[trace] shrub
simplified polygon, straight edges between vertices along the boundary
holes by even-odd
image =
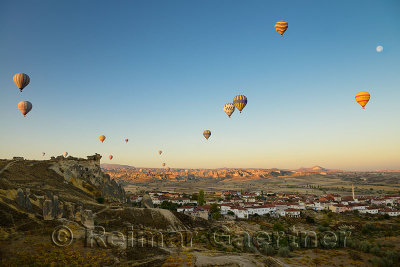
[[[367,223],[363,225],[362,228],[362,233],[365,234],[371,233],[371,232],[376,230],[376,227],[371,223]]]
[[[275,224],[274,222],[273,229],[275,231],[279,231],[277,232],[284,231],[284,227],[280,222],[276,222]]]
[[[393,250],[388,250],[387,252],[386,250],[385,257],[389,259],[390,259],[394,262],[398,262],[398,261],[400,258],[400,256],[398,252]]]
[[[376,256],[374,256],[371,261],[371,262],[373,266],[384,267],[389,267],[394,266],[392,261],[390,259],[378,257]]]
[[[357,261],[362,259],[359,253],[360,252],[358,252],[351,250],[350,249],[349,254],[350,258],[353,260]]]
[[[279,247],[278,254],[281,257],[285,257],[285,258],[290,256],[290,249],[287,247],[281,247],[280,249]]]
[[[379,256],[381,252],[381,248],[380,250],[379,246],[374,245],[376,246],[371,247],[369,251],[371,253],[377,256]]]
[[[360,250],[366,253],[368,253],[370,251],[371,245],[368,241],[362,241],[360,244]]]
[[[315,223],[315,219],[314,218],[310,216],[306,216],[306,218],[305,219],[308,224],[314,224]]]
[[[104,204],[105,201],[104,197],[97,197],[96,200],[99,204]]]
[[[262,253],[268,256],[272,256],[276,254],[276,250],[271,246],[269,245],[265,245],[261,250]]]

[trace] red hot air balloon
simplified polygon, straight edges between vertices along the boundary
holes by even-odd
[[[109,155],[109,159],[112,160],[113,158],[113,156],[111,155]]]

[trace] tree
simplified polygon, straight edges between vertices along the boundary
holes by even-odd
[[[197,201],[199,206],[201,206],[205,204],[205,200],[204,191],[202,190],[200,190],[198,196]]]
[[[210,212],[213,219],[219,219],[221,216],[220,209],[216,203],[212,203],[210,207]]]

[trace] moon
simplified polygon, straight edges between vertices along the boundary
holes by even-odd
[[[383,50],[383,46],[380,46],[380,45],[376,47],[376,51],[378,52],[382,52]]]

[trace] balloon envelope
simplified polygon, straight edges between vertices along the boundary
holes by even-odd
[[[66,157],[68,156],[68,152],[64,152],[63,154],[65,158]]]
[[[103,143],[106,138],[104,135],[100,135],[99,138],[99,140]]]
[[[230,118],[232,114],[235,110],[235,107],[233,103],[226,103],[223,107],[224,112],[228,115],[229,119]]]
[[[32,104],[28,101],[22,101],[18,103],[18,108],[23,115],[26,116],[32,109]]]
[[[42,156],[45,156],[45,152],[42,152]]]
[[[243,95],[238,95],[234,97],[233,102],[233,103],[235,106],[240,112],[241,113],[244,108],[247,104],[247,97]]]
[[[162,163],[162,166],[165,167],[166,165],[166,163]]]
[[[126,137],[125,142],[127,143],[129,141]]]
[[[362,92],[357,93],[355,97],[356,101],[361,105],[363,109],[365,109],[365,105],[369,102],[370,98],[370,94],[369,93],[365,91],[360,91]]]
[[[158,154],[161,155],[162,153],[161,149],[160,151],[159,149]]]
[[[113,156],[111,155],[109,155],[109,159],[112,160],[113,158]]]
[[[377,52],[382,52],[383,50],[383,46],[377,46],[376,49]]]
[[[210,130],[206,130],[203,132],[203,136],[208,140],[211,135],[211,131]]]
[[[23,89],[29,84],[30,80],[29,76],[27,74],[23,73],[18,73],[13,76],[13,80],[14,82],[20,90],[22,92]]]
[[[278,21],[279,22],[276,22],[275,26],[275,30],[280,34],[281,34],[282,37],[283,35],[284,34],[288,27],[288,23],[285,21]]]

